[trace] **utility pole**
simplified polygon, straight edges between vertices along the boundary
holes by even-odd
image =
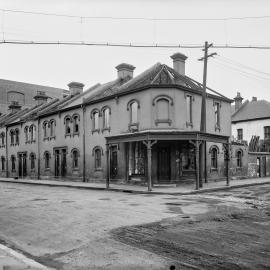
[[[201,111],[201,115],[200,132],[205,133],[206,131],[206,91],[207,71],[207,62],[209,57],[212,57],[218,53],[214,53],[208,54],[208,49],[214,44],[209,44],[206,40],[205,45],[203,50],[204,52],[204,57],[203,57],[197,60],[202,61],[204,61],[203,78],[203,87],[202,96]],[[203,187],[203,182],[202,180],[204,176],[205,182],[207,182],[207,170],[206,149],[206,143],[207,142],[203,141],[200,146],[200,170],[199,187]]]

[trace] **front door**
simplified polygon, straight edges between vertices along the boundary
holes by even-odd
[[[168,146],[162,146],[158,147],[158,178],[159,182],[167,182],[170,180],[171,176],[170,173],[171,175],[170,152],[170,147]]]
[[[61,176],[64,177],[66,176],[66,149],[63,149],[62,151],[62,155],[61,170]]]
[[[117,154],[117,146],[113,146],[111,149],[111,161],[110,165],[111,173],[111,177],[114,178],[117,176],[118,170]]]
[[[27,175],[27,163],[26,154],[22,153],[20,155],[19,153],[18,168],[19,166],[18,171],[19,178],[20,177],[26,177]]]

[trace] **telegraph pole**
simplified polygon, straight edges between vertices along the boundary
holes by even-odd
[[[209,57],[212,57],[218,53],[214,53],[208,54],[208,49],[214,44],[209,44],[206,40],[205,45],[203,50],[204,52],[204,57],[203,57],[197,60],[202,61],[204,61],[203,78],[203,87],[202,96],[201,111],[201,115],[200,132],[206,133],[206,91],[207,71],[207,62]],[[207,142],[203,141],[200,146],[200,170],[199,187],[203,187],[203,176],[205,180],[206,183],[207,181],[207,170],[206,149],[206,143]]]

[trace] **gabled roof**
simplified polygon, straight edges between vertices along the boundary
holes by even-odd
[[[131,79],[124,80],[119,78],[106,84],[102,84],[93,91],[92,95],[85,99],[85,103],[89,102],[96,101],[103,98],[128,92],[137,89],[150,86],[162,85],[164,86],[168,85],[169,86],[173,85],[178,86],[182,86],[188,89],[196,90],[200,92],[202,91],[202,84],[186,76],[180,74],[170,67],[164,64],[157,63],[151,67],[135,77]],[[229,103],[233,101],[210,88],[207,88],[208,92],[212,92],[217,97],[226,99]]]
[[[256,101],[246,101],[237,111],[232,114],[232,122],[239,122],[244,121],[261,119],[266,118],[270,118],[270,102],[269,102],[265,100],[258,100]]]

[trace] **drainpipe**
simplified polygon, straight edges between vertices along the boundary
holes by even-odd
[[[7,139],[8,133],[8,129],[6,125],[6,178],[10,177],[9,176],[8,161],[8,137]]]
[[[38,160],[38,179],[40,179],[40,118],[38,118],[37,133],[37,144]]]
[[[86,182],[86,164],[85,143],[86,145],[85,140],[85,113],[86,109],[85,105],[82,105],[83,117],[82,121],[83,119],[83,182]]]

